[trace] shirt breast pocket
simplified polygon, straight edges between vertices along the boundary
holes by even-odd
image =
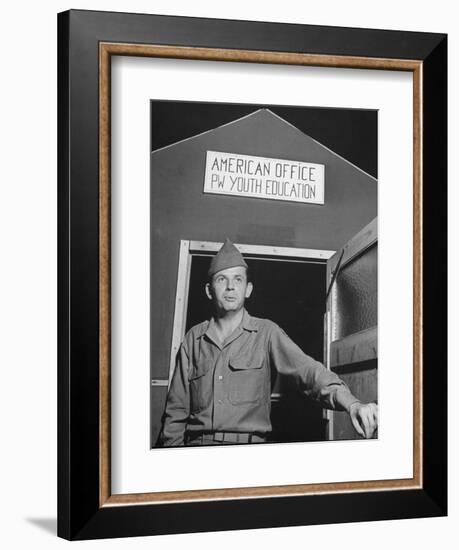
[[[190,408],[192,414],[198,412],[209,406],[211,398],[211,382],[209,373],[210,365],[205,363],[193,367],[190,372],[189,377],[190,399]]]
[[[230,402],[234,405],[255,404],[259,402],[263,395],[265,383],[265,370],[263,367],[263,358],[234,357],[230,359],[229,365],[230,369],[229,398]]]

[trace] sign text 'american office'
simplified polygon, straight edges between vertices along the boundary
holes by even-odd
[[[204,189],[204,193],[211,193],[278,200],[318,204],[324,204],[324,165],[304,162],[211,151],[207,151]]]

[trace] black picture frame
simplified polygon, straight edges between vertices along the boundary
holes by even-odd
[[[442,34],[347,28],[71,10],[58,14],[58,535],[71,540],[318,524],[438,516],[447,515],[447,330],[446,258],[447,242],[447,36]],[[420,206],[421,222],[417,229],[420,245],[420,279],[422,283],[415,298],[422,306],[422,319],[418,326],[421,362],[421,469],[419,486],[399,489],[378,489],[318,494],[271,496],[136,504],[132,502],[111,506],[105,497],[108,487],[102,487],[101,460],[101,438],[106,427],[101,424],[101,414],[108,406],[101,393],[101,321],[104,317],[100,272],[101,262],[100,235],[105,230],[100,215],[101,130],[100,125],[100,68],[102,43],[148,45],[256,52],[277,52],[280,56],[292,54],[333,57],[337,67],[346,56],[379,63],[383,69],[393,61],[416,62],[422,91],[418,148],[422,165]]]

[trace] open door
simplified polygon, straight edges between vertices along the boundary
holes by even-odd
[[[355,396],[364,402],[378,401],[377,374],[377,218],[375,218],[330,258],[327,263],[327,304],[325,318],[325,362],[328,367],[342,378]],[[326,411],[328,422],[327,437],[331,440],[343,440],[359,438],[353,428],[348,415],[341,412]]]

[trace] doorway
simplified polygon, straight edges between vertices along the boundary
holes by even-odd
[[[250,275],[254,288],[252,295],[246,303],[246,308],[252,316],[269,319],[277,323],[306,354],[323,363],[324,347],[324,322],[326,287],[326,261],[332,255],[331,251],[253,247],[246,245],[239,247],[249,265]],[[273,429],[270,440],[278,442],[309,441],[320,441],[326,439],[326,421],[321,407],[309,401],[285,378],[277,376],[273,382],[271,398],[271,420]],[[212,314],[212,305],[206,296],[204,290],[210,259],[215,251],[203,250],[202,243],[191,248],[187,263],[188,274],[187,281],[187,296],[182,335],[194,325],[210,318]],[[218,250],[220,243],[212,249]]]

